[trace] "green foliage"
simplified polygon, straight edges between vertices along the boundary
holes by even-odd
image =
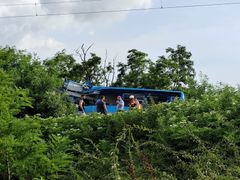
[[[14,47],[10,47],[6,46],[8,47],[2,48],[0,46],[0,68],[4,69],[4,71],[12,75],[14,78],[18,79],[21,71],[23,71],[29,64],[32,58],[32,56],[24,51],[20,50],[16,50]]]
[[[85,82],[90,81],[94,85],[100,85],[104,83],[106,84],[104,85],[108,85],[110,80],[109,77],[113,70],[111,63],[106,64],[102,65],[102,58],[98,56],[94,53],[90,53],[90,58],[86,59],[82,59],[81,63],[76,63],[73,67],[73,68],[70,72],[70,76],[67,78],[69,79],[77,81]]]
[[[101,58],[94,54],[88,59],[84,58],[80,64],[76,63],[72,56],[63,51],[59,53],[52,59],[47,60],[43,63],[22,51],[18,51],[12,47],[0,48],[0,179],[240,179],[240,142],[239,138],[240,132],[240,89],[221,85],[214,87],[204,77],[199,84],[194,81],[194,71],[191,59],[191,53],[186,51],[185,47],[178,46],[176,50],[171,48],[167,49],[168,57],[161,56],[155,63],[150,61],[145,53],[135,50],[129,51],[127,64],[119,64],[119,74],[116,85],[138,87],[185,89],[188,98],[185,102],[177,100],[171,103],[164,103],[150,106],[144,111],[121,112],[113,115],[106,116],[95,114],[84,116],[73,114],[75,108],[69,104],[64,94],[58,93],[62,83],[61,78],[73,77],[82,81],[90,78],[94,84],[100,84],[106,80],[106,75],[113,69],[109,66],[102,67]],[[27,115],[41,114],[38,116],[26,116]]]
[[[80,53],[81,61],[79,64],[76,60],[72,54],[67,54],[66,50],[57,53],[56,54],[53,58],[45,60],[44,65],[47,69],[48,74],[55,75],[59,78],[61,78],[73,80],[78,82],[82,82],[84,83],[88,81],[91,81],[93,85],[100,85],[104,83],[106,84],[104,85],[109,85],[110,83],[110,75],[113,71],[113,68],[111,63],[104,62],[104,66],[102,63],[102,58],[98,56],[94,53],[90,53],[90,58],[87,58],[85,53],[83,58]]]
[[[239,165],[240,161],[239,121],[240,117],[240,89],[224,86],[220,86],[203,93],[200,99],[190,99],[184,102],[163,103],[151,106],[145,111],[138,111],[122,112],[109,116],[94,114],[86,116],[68,115],[57,118],[51,118],[43,119],[39,117],[27,117],[23,119],[16,119],[11,116],[5,116],[7,120],[2,128],[0,136],[0,175],[1,179],[13,178],[32,179],[134,179],[240,179],[240,173]]]
[[[61,78],[70,78],[70,73],[73,69],[76,62],[76,61],[72,55],[68,54],[66,54],[66,50],[62,50],[61,52],[56,53],[56,55],[51,59],[46,60],[45,59],[44,64],[51,73],[52,74],[56,74]]]
[[[203,94],[200,101],[192,99],[185,102],[164,103],[150,107],[147,111],[135,111],[120,113],[110,116],[105,116],[94,114],[85,117],[71,116],[41,120],[42,127],[42,131],[46,138],[51,134],[58,134],[63,135],[71,140],[70,151],[74,156],[71,173],[68,174],[71,179],[75,179],[79,178],[86,179],[174,179],[236,179],[240,178],[239,166],[240,160],[239,148],[240,144],[239,138],[240,100],[240,90],[229,87],[220,87],[215,89],[215,95],[211,94]]]
[[[148,55],[142,52],[135,49],[131,49],[133,50],[128,51],[127,62],[127,64],[121,63],[118,64],[118,70],[119,72],[117,80],[115,83],[115,86],[134,87],[144,87],[145,83],[146,84],[145,80],[146,72],[147,72],[150,61],[147,57]]]
[[[167,48],[165,52],[169,54],[168,55],[167,59],[165,56],[160,56],[158,60],[150,66],[148,83],[149,83],[148,87],[163,89],[161,88],[173,89],[177,89],[179,90],[190,85],[195,82],[194,81],[195,75],[195,71],[193,67],[193,62],[191,59],[192,54],[189,52],[185,50],[187,49],[183,46],[178,45],[176,50],[172,48]]]
[[[75,104],[71,103],[67,95],[66,94],[62,94],[58,92],[54,91],[48,91],[39,98],[41,98],[41,102],[40,100],[38,106],[39,107],[38,111],[41,112],[41,116],[46,118],[47,117],[54,116],[52,117],[57,117],[74,113],[76,110]],[[63,104],[63,101],[65,98],[65,102]]]
[[[25,53],[25,51],[17,51],[15,48],[8,47],[4,48],[0,48],[0,68],[4,69],[5,73],[14,81],[11,82],[13,86],[18,87],[14,89],[6,91],[3,98],[8,98],[10,92],[14,95],[13,91],[17,91],[20,89],[24,89],[25,95],[27,91],[28,94],[31,99],[31,103],[32,107],[29,106],[25,108],[20,109],[17,115],[23,117],[27,114],[30,115],[41,114],[42,117],[53,116],[57,117],[63,114],[67,114],[74,113],[75,110],[72,108],[70,103],[65,100],[66,96],[62,95],[59,91],[63,86],[63,82],[58,72],[61,68],[64,69],[63,64],[61,62],[63,58],[63,54],[59,54],[60,57],[55,57],[57,60],[49,62],[48,66],[46,67],[37,59],[32,57],[31,55]],[[50,70],[49,67],[51,63],[54,64],[54,68],[58,65],[58,70]],[[58,100],[56,102],[49,100],[52,99]],[[16,100],[16,104],[21,105]],[[46,97],[50,95],[52,97]]]
[[[18,114],[22,109],[31,105],[30,100],[27,96],[28,91],[14,87],[13,80],[0,69],[0,125],[1,123],[0,132],[0,179],[28,179],[39,178],[42,176],[53,179],[58,179],[66,173],[66,168],[71,164],[71,155],[66,153],[68,149],[69,140],[60,136],[51,136],[55,138],[51,141],[45,141],[42,137],[42,133],[40,130],[41,124],[33,118],[23,120],[17,119],[13,116]]]
[[[95,85],[99,85],[101,84],[104,77],[103,76],[101,64],[101,57],[100,57],[93,53],[90,53],[91,57],[85,61],[82,62],[79,71],[79,77],[83,78],[80,80],[83,82],[90,81]]]
[[[13,81],[4,71],[0,69],[0,119],[7,117],[11,117],[11,115],[15,115],[19,113],[21,109],[22,108],[26,107],[30,107],[31,105],[30,99],[26,96],[28,96],[28,91],[24,90],[20,88],[16,88],[14,85]]]
[[[215,94],[216,92],[216,87],[215,87],[211,84],[208,81],[208,77],[206,75],[200,74],[200,80],[199,82],[195,81],[195,82],[189,84],[189,87],[184,89],[184,91],[185,95],[186,93],[187,99],[200,99],[206,94],[210,95],[211,94]]]
[[[186,50],[187,49],[183,46],[178,45],[176,49],[170,48],[165,49],[167,54],[168,52],[168,57],[160,56],[158,60],[154,62],[148,59],[147,54],[144,53],[135,49],[129,51],[128,59],[127,64],[120,62],[118,65],[118,70],[119,74],[118,75],[117,80],[114,85],[116,86],[133,87],[140,87],[158,89],[173,89],[178,90],[185,89],[195,83],[194,79],[195,77],[195,71],[193,67],[193,62],[191,59],[192,54]]]
[[[47,141],[42,138],[42,134],[40,130],[40,123],[31,118],[31,119],[20,120],[12,119],[9,121],[7,129],[1,134],[0,139],[0,179],[31,179],[43,177],[47,179],[61,179],[62,177],[66,177],[67,172],[72,160],[71,155],[66,153],[68,149],[69,140],[60,136],[53,136]]]

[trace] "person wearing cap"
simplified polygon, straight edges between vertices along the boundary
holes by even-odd
[[[134,100],[134,95],[130,95],[129,99],[130,97],[129,109],[131,110],[132,109],[136,109],[137,105],[137,103],[135,99]]]
[[[117,101],[116,102],[117,104],[116,109],[117,107],[117,112],[123,112],[124,110],[124,102],[121,96],[117,96]]]

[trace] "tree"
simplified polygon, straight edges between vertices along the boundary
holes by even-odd
[[[105,57],[103,69],[103,73],[102,71],[104,78],[103,83],[107,88],[110,85],[112,85],[114,80],[115,72],[115,65],[116,57],[114,58],[113,59],[112,63],[110,62],[107,63],[108,57],[108,53],[107,48],[105,52]]]
[[[22,50],[18,50],[14,47],[11,47],[7,46],[3,48],[0,47],[0,68],[4,69],[4,70],[8,75],[12,76],[14,81],[16,82],[20,80],[23,77],[22,72],[30,66],[31,64],[32,59],[34,59],[31,54],[26,53],[26,51]]]
[[[66,171],[71,164],[71,155],[67,153],[69,142],[67,138],[63,138],[60,136],[52,136],[48,139],[44,140],[40,129],[41,127],[40,122],[34,119],[33,117],[24,119],[17,119],[16,117],[25,107],[31,107],[31,98],[28,97],[28,90],[16,87],[12,77],[0,68],[0,144],[0,179],[29,179],[40,178],[44,176],[48,179],[60,179],[62,173]]]
[[[155,63],[151,62],[149,69],[149,73],[147,74],[146,83],[146,88],[161,89],[168,89],[170,87],[171,83],[171,79],[167,73],[166,74],[166,69],[168,66],[160,61],[158,61]]]
[[[81,63],[81,64],[78,63],[74,66],[72,71],[71,72],[71,76],[73,80],[78,81],[84,82],[91,81],[92,84],[95,85],[100,85],[103,81],[104,77],[103,74],[103,70],[101,66],[101,57],[100,57],[93,53],[91,53],[90,56],[90,58],[82,62]]]
[[[28,91],[24,89],[15,87],[13,81],[14,80],[1,69],[0,70],[0,120],[4,120],[6,118],[10,118],[14,115],[17,115],[21,110],[22,109],[26,107],[31,107],[31,100],[28,96]],[[1,126],[2,128],[4,123],[2,121]]]
[[[39,114],[43,117],[47,117],[52,116],[56,117],[61,115],[66,114],[74,113],[74,109],[73,109],[68,101],[66,101],[66,96],[62,95],[60,91],[63,85],[63,81],[59,76],[59,74],[49,71],[38,61],[32,61],[31,65],[26,69],[22,71],[22,78],[17,81],[16,84],[17,86],[22,88],[29,89],[29,95],[32,99],[32,104],[33,108],[27,108],[21,112],[21,116],[24,116],[25,114],[32,115]],[[57,101],[51,101],[50,99],[55,100]],[[65,108],[63,111],[63,106]]]
[[[120,63],[117,65],[119,74],[118,73],[117,79],[114,85],[116,86],[133,87],[144,87],[147,73],[150,62],[150,61],[147,54],[142,52],[135,49],[133,49],[129,51],[128,50],[127,63],[128,64]]]
[[[195,71],[193,67],[194,63],[191,59],[192,55],[191,52],[186,51],[186,47],[178,45],[177,49],[169,48],[167,48],[165,52],[169,54],[167,58],[164,56],[160,56],[156,63],[156,71],[160,67],[164,68],[163,69],[162,73],[164,78],[169,77],[170,81],[169,88],[174,89],[180,89],[184,87],[186,87],[194,81],[195,75]]]
[[[195,81],[195,82],[190,84],[186,90],[184,91],[187,97],[187,99],[196,99],[200,100],[201,99],[207,94],[210,96],[215,94],[216,92],[216,87],[213,85],[209,83],[209,79],[208,78],[205,74],[201,73],[200,74],[199,81]]]
[[[54,74],[59,74],[57,75],[61,78],[71,79],[71,78],[70,74],[76,62],[76,61],[72,55],[70,54],[66,54],[66,50],[62,50],[61,52],[56,53],[56,54],[52,59],[46,60],[44,61],[44,65],[47,67],[48,71],[52,72]]]
[[[85,48],[85,45],[83,44],[80,49],[79,48],[76,52],[79,57],[81,62],[75,64],[70,74],[72,74],[69,76],[73,79],[72,80],[84,82],[90,81],[93,85],[104,85],[108,86],[110,81],[110,76],[114,69],[111,63],[107,63],[107,50],[105,57],[104,64],[102,64],[102,58],[98,56],[94,53],[89,53],[89,51],[93,45],[92,43],[89,47]]]
[[[165,53],[168,53],[168,57],[160,56],[158,60],[154,62],[147,58],[147,54],[142,52],[135,49],[129,51],[127,58],[127,63],[125,64],[121,62],[117,65],[118,69],[118,74],[117,79],[114,85],[116,86],[133,87],[138,87],[164,89],[181,89],[190,85],[194,82],[195,75],[195,71],[193,67],[193,62],[191,59],[191,53],[186,51],[186,47],[178,45],[176,50],[172,48],[167,48]]]
[[[164,88],[175,89],[180,89],[189,85],[194,82],[195,75],[195,71],[193,67],[194,63],[191,59],[192,54],[190,52],[186,51],[186,47],[178,45],[177,49],[169,48],[167,48],[165,52],[169,54],[167,58],[164,56],[160,56],[158,60],[151,66],[150,71],[149,77],[151,86],[157,88]]]
[[[17,114],[22,117],[27,114],[30,115],[41,114],[43,117],[50,116],[59,116],[63,114],[67,114],[74,113],[74,109],[70,107],[70,103],[66,101],[66,96],[62,95],[61,94],[60,90],[63,86],[63,82],[60,75],[63,71],[59,72],[55,70],[53,71],[49,70],[50,66],[46,67],[39,59],[28,54],[24,51],[19,51],[14,48],[8,47],[0,48],[0,68],[4,69],[5,71],[13,81],[12,82],[17,88],[22,89],[27,89],[32,103],[32,107],[28,107],[21,109],[21,112]],[[54,101],[49,101],[49,98],[45,97],[49,95],[54,96],[59,100],[57,105]],[[52,61],[50,62],[65,62],[60,57],[60,60]],[[48,106],[56,110],[52,111],[49,111]],[[58,66],[52,66],[53,68],[58,67],[64,63],[59,63]],[[61,57],[65,54],[59,54]],[[61,109],[65,106],[65,110]],[[60,113],[57,115],[56,112]],[[53,99],[55,97],[50,97]]]

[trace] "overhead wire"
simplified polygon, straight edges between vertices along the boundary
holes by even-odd
[[[139,8],[121,9],[104,10],[90,11],[71,12],[61,13],[55,13],[37,14],[20,15],[6,16],[0,16],[0,19],[17,18],[37,17],[56,16],[78,15],[80,15],[97,14],[108,13],[117,13],[128,12],[147,11],[159,10],[170,9],[180,9],[189,8],[206,7],[223,6],[227,6],[240,5],[240,2],[226,2],[224,3],[213,3],[203,4],[185,5],[166,6],[155,7],[143,8]],[[70,2],[77,2],[77,0],[75,1],[67,1]],[[58,1],[61,2],[68,2],[66,1]],[[34,6],[37,4],[33,3]],[[48,4],[50,3],[49,1]]]
[[[44,2],[28,3],[12,3],[0,4],[0,8],[2,6],[8,7],[11,6],[9,7],[14,6],[29,6],[42,5],[61,4],[77,3],[80,3],[87,0],[73,0],[69,1],[63,0],[61,1],[54,1]],[[101,1],[99,0],[91,0],[94,1]]]

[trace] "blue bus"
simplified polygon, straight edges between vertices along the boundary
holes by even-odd
[[[125,103],[125,105],[124,110],[127,111],[129,106],[129,100],[130,95],[134,95],[134,96],[143,106],[143,107],[149,104],[153,103],[170,102],[177,98],[181,100],[185,100],[185,96],[184,93],[180,91],[158,90],[154,89],[134,88],[111,87],[93,86],[84,86],[78,83],[71,81],[67,81],[64,86],[66,91],[76,105],[78,105],[79,99],[82,93],[86,95],[85,105],[85,109],[86,113],[96,112],[96,106],[95,104],[102,94],[106,97],[106,101],[107,109],[109,113],[115,113],[116,111],[116,100],[117,96],[121,96]]]

